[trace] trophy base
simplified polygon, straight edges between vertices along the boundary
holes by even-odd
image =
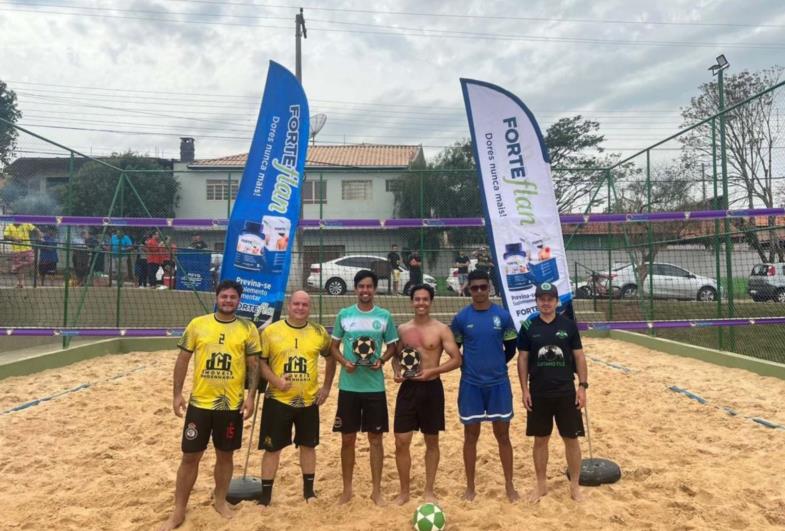
[[[419,374],[419,370],[414,369],[416,370],[405,370],[402,375],[404,379],[410,379],[415,377]]]
[[[355,362],[355,366],[361,366],[368,367],[372,366],[375,362],[374,360],[366,359],[360,359]]]

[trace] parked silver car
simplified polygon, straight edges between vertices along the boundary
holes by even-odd
[[[762,263],[754,266],[749,277],[747,291],[750,296],[754,301],[759,302],[769,300],[785,303],[785,264],[781,263],[774,264],[770,263]]]
[[[371,255],[349,255],[321,263],[311,264],[308,277],[306,282],[308,287],[314,289],[323,289],[331,295],[341,295],[354,290],[354,277],[359,270],[367,269],[375,272],[386,271],[389,266],[385,257]],[[409,270],[400,264],[399,268],[400,274],[399,290],[406,294],[411,286]],[[380,275],[377,291],[382,294],[389,292],[390,287],[390,279]],[[430,285],[435,289],[437,284],[436,279],[430,275],[423,274],[423,282]],[[323,282],[320,287],[320,274]]]
[[[716,280],[711,278],[695,274],[679,266],[671,264],[654,262],[652,266],[651,277],[653,296],[657,298],[666,298],[705,301],[713,301],[717,299],[718,291]],[[636,298],[638,287],[635,272],[631,263],[613,270],[611,277],[614,293],[618,293],[621,298]],[[648,277],[644,280],[643,292],[648,295],[650,282]]]

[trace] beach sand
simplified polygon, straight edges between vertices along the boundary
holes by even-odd
[[[785,425],[785,381],[664,354],[615,340],[585,339],[591,386],[588,392],[594,457],[614,459],[623,469],[623,479],[616,484],[584,489],[588,499],[579,505],[569,499],[563,447],[557,436],[552,440],[548,477],[550,493],[539,504],[507,503],[495,442],[489,425],[484,425],[478,450],[477,499],[472,503],[460,500],[464,487],[461,428],[456,405],[458,371],[445,376],[447,430],[441,435],[441,460],[436,487],[450,529],[697,529],[765,529],[785,527],[785,431],[766,428],[745,417],[759,417]],[[28,376],[5,379],[0,385],[0,411],[87,383],[91,386],[0,417],[1,529],[153,529],[164,520],[172,508],[182,421],[171,412],[171,378],[175,351],[107,356]],[[354,500],[346,506],[335,505],[341,489],[339,438],[330,431],[338,394],[336,387],[323,408],[316,484],[319,500],[309,505],[301,499],[301,477],[295,449],[284,449],[270,508],[242,502],[231,521],[222,520],[211,507],[213,453],[206,452],[182,529],[411,529],[409,521],[423,491],[423,438],[415,436],[412,451],[413,500],[402,507],[376,507],[369,502],[370,482],[367,440],[359,437]],[[531,441],[524,435],[525,418],[515,364],[510,364],[516,411],[511,430],[515,454],[515,483],[523,498],[532,485]],[[385,436],[384,490],[389,501],[399,491],[392,433]],[[243,449],[235,455],[235,475],[241,475],[251,420],[247,422]],[[706,398],[704,405],[667,389],[674,384]],[[396,385],[390,378],[388,365],[388,398],[392,423]],[[260,452],[252,449],[249,474],[259,476]],[[625,366],[629,372],[610,367],[608,363]],[[589,457],[585,438],[582,442],[584,457]],[[730,407],[738,414],[731,416],[723,408]]]

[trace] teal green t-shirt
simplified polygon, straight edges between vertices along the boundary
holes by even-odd
[[[373,352],[370,359],[374,361],[382,356],[386,349],[386,345],[398,340],[397,330],[389,311],[377,306],[366,312],[360,310],[356,305],[341,309],[338,313],[332,335],[334,339],[342,341],[343,349],[343,355],[348,361],[355,362],[360,358],[354,352],[360,348],[370,348]],[[339,380],[339,389],[344,391],[361,392],[385,392],[384,375],[382,369],[375,370],[365,366],[357,366],[354,372],[350,373],[342,368]]]

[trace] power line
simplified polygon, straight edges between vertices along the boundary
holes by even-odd
[[[747,43],[659,41],[581,38],[577,37],[560,37],[529,35],[513,35],[465,32],[450,30],[426,29],[418,29],[419,33],[410,33],[399,31],[381,31],[312,27],[312,30],[339,33],[378,35],[382,36],[435,37],[469,40],[540,42],[603,45],[608,46],[651,46],[674,47],[698,47],[715,49],[719,46],[728,49],[769,49],[774,50],[785,49],[785,44],[773,43]],[[211,21],[179,20],[149,17],[138,17],[87,12],[81,13],[34,9],[4,8],[0,7],[0,11],[12,11],[30,13],[136,20],[145,20],[168,24],[196,24],[290,30],[290,28],[269,25]]]

